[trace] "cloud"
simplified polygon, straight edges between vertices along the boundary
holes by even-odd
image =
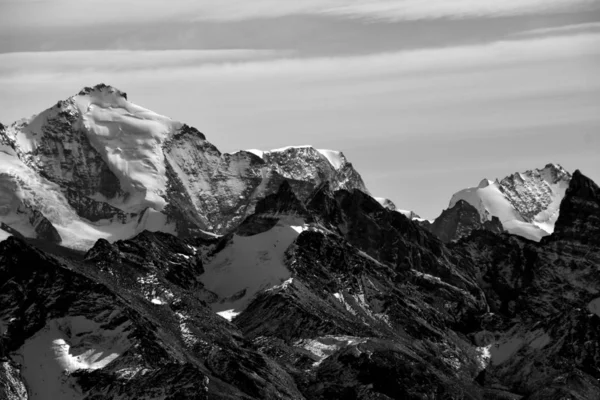
[[[276,127],[294,131],[314,119],[327,129],[354,131],[356,126],[369,125],[376,118],[384,133],[401,123],[414,128],[414,135],[424,131],[476,131],[487,123],[498,126],[536,124],[572,118],[588,119],[595,113],[589,100],[599,101],[600,81],[596,73],[600,60],[600,34],[581,34],[494,42],[483,44],[342,57],[293,58],[287,53],[254,50],[194,51],[87,51],[0,54],[0,82],[4,94],[0,101],[1,119],[10,121],[46,108],[58,98],[73,94],[83,87],[102,82],[114,85],[129,93],[131,98],[159,112],[167,112],[181,120],[194,122],[200,110],[221,126],[252,126],[269,131]],[[465,117],[464,110],[473,110],[492,103],[499,107],[497,111]],[[563,108],[558,104],[571,96],[581,102]],[[525,103],[533,110],[524,116],[519,108]],[[547,110],[528,103],[537,100],[549,106]],[[438,123],[445,119],[461,120],[456,124]],[[521,117],[501,118],[498,113],[503,112]],[[156,105],[144,104],[143,99],[153,99]],[[339,115],[345,115],[344,120],[336,121]],[[440,119],[430,119],[435,113]]]
[[[192,67],[196,68],[208,64],[223,64],[253,60],[261,60],[293,54],[291,51],[282,51],[251,49],[217,49],[213,50],[102,50],[76,51],[28,52],[0,53],[0,76],[10,76],[39,73],[55,73],[66,74],[90,71],[154,71],[154,70]]]
[[[0,54],[0,83],[18,76],[36,74],[69,74],[76,72],[134,71],[138,75],[146,73],[154,75],[158,69],[194,76],[227,78],[236,81],[247,79],[287,77],[292,76],[304,80],[326,79],[330,81],[343,80],[365,76],[377,76],[409,74],[435,74],[441,71],[459,71],[463,73],[473,69],[488,68],[499,68],[526,63],[542,63],[547,60],[573,59],[600,54],[600,32],[576,35],[526,38],[518,40],[504,40],[481,44],[410,50],[353,56],[301,58],[290,58],[294,53],[290,51],[240,49],[236,50],[112,50],[9,53]]]
[[[516,33],[515,36],[525,36],[548,35],[553,35],[569,33],[581,33],[587,31],[600,30],[600,22],[591,22],[589,23],[572,24],[553,27],[541,28],[528,30]]]
[[[204,20],[231,21],[258,18],[273,18],[290,15],[326,15],[351,18],[363,18],[388,21],[396,21],[447,18],[470,18],[508,16],[552,13],[594,8],[600,7],[598,0],[395,0],[256,0],[252,1],[242,0],[131,0],[127,1],[115,0],[40,0],[36,1],[18,0],[0,0],[0,28],[5,29],[22,29],[34,27],[65,26],[78,26],[146,23],[154,21],[179,21]]]

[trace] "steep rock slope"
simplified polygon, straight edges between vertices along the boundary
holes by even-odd
[[[214,286],[212,275],[202,279],[213,288],[215,295],[211,300],[214,311],[239,305],[239,299],[245,299],[244,305],[222,315],[232,320],[261,351],[275,358],[295,379],[306,398],[397,398],[430,395],[452,398],[481,398],[480,390],[472,381],[481,370],[478,351],[466,341],[462,333],[486,308],[483,294],[474,282],[461,274],[440,242],[399,213],[385,209],[372,198],[360,191],[330,190],[329,184],[322,184],[309,198],[304,207],[285,184],[278,192],[259,202],[255,214],[245,220],[232,237],[225,237],[200,249],[206,259],[205,268],[218,270],[222,282],[241,282],[238,296],[230,297],[234,290]],[[238,267],[215,260],[238,260],[239,236],[264,240],[269,234],[286,228],[294,239],[290,243],[282,233],[269,247],[252,246],[263,259],[259,266],[244,252]],[[242,291],[243,286],[253,287],[251,281],[234,279],[240,268],[248,268],[247,274],[262,274],[260,269],[272,266],[272,260],[277,260],[277,270],[285,273],[265,283],[261,290]],[[279,250],[280,244],[288,249]]]
[[[0,244],[0,300],[3,305],[0,315],[0,354],[5,370],[13,371],[8,377],[13,387],[2,386],[0,397],[26,386],[28,399],[117,399],[121,398],[152,399],[241,399],[302,398],[291,378],[273,361],[249,347],[237,329],[215,314],[198,299],[194,289],[202,286],[196,279],[202,271],[202,262],[195,258],[192,247],[167,234],[145,232],[133,240],[111,244],[102,239],[85,257],[54,248],[55,256],[50,256],[13,237]]]
[[[440,216],[431,223],[424,221],[420,225],[429,230],[444,242],[446,243],[468,236],[475,230],[485,229],[495,233],[501,233],[503,229],[502,225],[497,217],[493,216],[491,220],[486,220],[482,221],[479,213],[476,208],[463,200],[458,200],[453,207],[443,211]]]
[[[544,168],[527,171],[523,173],[516,173],[499,181],[490,181],[485,179],[476,187],[465,189],[454,194],[450,201],[449,209],[453,207],[459,200],[464,200],[477,209],[483,222],[490,220],[495,216],[499,219],[505,229],[509,232],[537,241],[553,232],[554,225],[558,217],[560,204],[572,176],[560,166],[555,164],[548,164]]]
[[[244,217],[252,213],[257,200],[277,190],[282,181],[288,180],[300,198],[305,198],[317,186],[326,180],[337,188],[367,190],[359,175],[341,153],[309,147],[295,147],[261,153],[260,157],[248,150],[224,155],[196,129],[128,102],[126,94],[112,87],[101,84],[88,88],[29,119],[22,120],[0,130],[0,183],[4,189],[0,203],[0,221],[26,237],[48,238],[73,248],[89,248],[99,237],[112,241],[128,238],[144,230],[169,232],[184,237],[197,235],[204,231],[223,233],[240,223]]]

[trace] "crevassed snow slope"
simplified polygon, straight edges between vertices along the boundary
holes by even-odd
[[[127,203],[136,207],[136,211],[149,205],[159,211],[166,205],[165,196],[167,181],[162,144],[171,137],[174,131],[181,127],[180,123],[128,102],[118,90],[111,88],[106,88],[78,95],[74,99],[82,115],[84,128],[91,144],[100,154],[111,170],[120,180],[122,189],[132,195]]]
[[[306,228],[305,220],[292,217],[281,218],[273,228],[265,232],[251,236],[242,236],[234,235],[231,243],[218,253],[204,265],[205,271],[201,278],[206,289],[216,294],[218,299],[212,304],[212,309],[225,318],[230,319],[241,312],[258,292],[278,285],[290,278],[291,273],[284,263],[284,253],[297,236]]]
[[[10,356],[21,365],[21,373],[26,383],[28,390],[29,400],[81,399],[83,396],[78,388],[68,376],[71,372],[82,369],[87,370],[102,368],[125,352],[131,345],[123,331],[124,325],[114,330],[107,330],[101,329],[99,324],[82,316],[50,320],[43,329],[27,340],[19,350]]]

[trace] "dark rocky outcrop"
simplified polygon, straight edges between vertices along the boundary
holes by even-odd
[[[446,243],[468,236],[475,230],[485,229],[491,232],[498,233],[503,232],[503,228],[499,219],[494,216],[491,220],[482,222],[479,212],[471,205],[463,200],[459,200],[454,206],[443,211],[440,216],[435,219],[433,223],[421,224],[434,234],[442,241]]]

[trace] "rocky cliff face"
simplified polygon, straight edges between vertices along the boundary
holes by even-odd
[[[459,200],[453,207],[443,211],[442,214],[431,223],[425,221],[420,225],[429,230],[441,240],[446,243],[466,237],[476,230],[484,229],[495,233],[499,233],[503,232],[503,227],[498,218],[493,216],[491,220],[482,220],[480,215],[476,208],[463,200]]]
[[[327,180],[336,188],[367,190],[360,176],[341,153],[309,147],[294,147],[268,152],[260,152],[260,157],[248,150],[224,155],[198,130],[128,102],[126,94],[103,84],[87,88],[36,116],[15,123],[0,131],[2,164],[0,176],[4,188],[0,216],[2,222],[28,237],[41,237],[38,231],[39,220],[45,219],[44,232],[52,225],[65,246],[88,249],[99,237],[112,241],[131,237],[145,229],[173,233],[183,237],[196,235],[204,231],[223,233],[240,223],[244,217],[251,214],[258,199],[276,191],[283,180],[289,181],[297,195],[303,199],[317,186]],[[23,215],[24,208],[35,214],[35,223]]]

